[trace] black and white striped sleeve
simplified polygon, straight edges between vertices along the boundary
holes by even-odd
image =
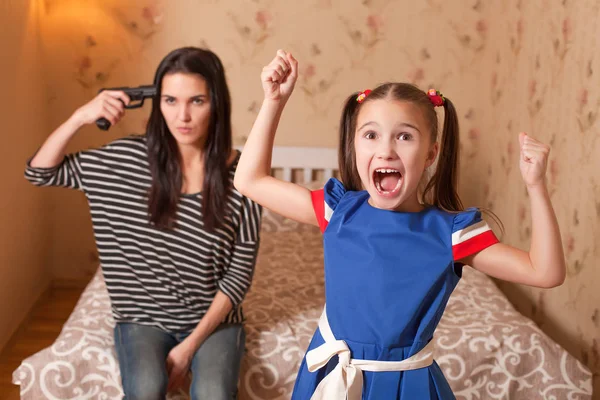
[[[56,166],[47,168],[31,167],[31,159],[27,162],[24,175],[28,181],[37,186],[55,186],[71,188],[81,190],[85,190],[82,177],[83,173],[81,163],[81,152],[66,155],[62,162]]]
[[[234,307],[238,306],[243,300],[251,285],[260,241],[260,229],[262,213],[262,207],[244,196],[242,204],[241,218],[229,266],[218,284],[220,290],[229,297]]]

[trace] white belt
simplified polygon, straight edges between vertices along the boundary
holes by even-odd
[[[313,372],[325,366],[333,356],[338,355],[339,361],[333,370],[320,382],[310,400],[361,400],[363,383],[362,371],[372,371],[376,372],[387,371],[405,371],[429,367],[433,362],[434,343],[432,339],[421,351],[407,359],[400,361],[383,361],[351,359],[349,346],[342,340],[336,340],[331,330],[324,307],[323,312],[319,321],[319,329],[325,343],[307,353],[306,360],[309,372]]]

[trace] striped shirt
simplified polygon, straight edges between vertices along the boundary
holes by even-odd
[[[67,155],[59,166],[48,168],[33,168],[28,162],[24,176],[36,186],[59,186],[77,189],[85,193],[90,207],[94,234],[104,277],[110,297],[114,319],[118,322],[129,322],[155,326],[169,332],[189,332],[195,328],[208,309],[219,289],[229,297],[234,306],[224,322],[243,323],[241,303],[251,284],[258,249],[262,207],[240,194],[232,185],[239,154],[229,171],[230,191],[222,210],[225,214],[224,223],[213,234],[204,230],[202,219],[202,194],[182,194],[178,205],[175,229],[169,231],[156,229],[148,220],[148,195],[151,179],[147,155],[146,137],[137,135],[114,141],[100,148],[87,150]]]

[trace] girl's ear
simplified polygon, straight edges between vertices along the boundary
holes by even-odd
[[[438,154],[439,149],[439,145],[436,141],[428,152],[427,158],[426,162],[425,167],[428,168],[434,163]]]

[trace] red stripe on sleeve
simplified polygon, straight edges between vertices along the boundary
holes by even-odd
[[[321,190],[311,191],[311,196],[313,207],[320,229],[323,234],[327,226],[328,222],[325,218],[324,197],[324,189],[319,189]]]
[[[493,231],[489,230],[466,241],[453,246],[453,253],[454,261],[458,261],[466,257],[474,254],[490,246],[499,242]]]

